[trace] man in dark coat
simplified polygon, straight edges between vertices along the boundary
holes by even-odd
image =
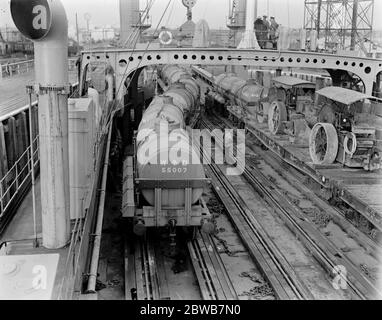
[[[279,27],[279,25],[276,21],[274,17],[271,17],[270,20],[271,20],[270,29],[270,40],[271,40],[273,44],[273,48],[276,49],[277,49],[277,31]]]

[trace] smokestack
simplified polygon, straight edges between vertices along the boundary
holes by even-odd
[[[243,35],[243,38],[240,44],[239,43],[238,49],[260,49],[254,30],[255,14],[257,10],[257,0],[247,0],[246,3],[246,29]]]
[[[140,34],[139,27],[137,28],[141,23],[140,18],[139,4],[139,0],[120,0],[120,24],[121,28],[120,33],[120,41],[122,45],[128,47],[132,47],[136,42]]]

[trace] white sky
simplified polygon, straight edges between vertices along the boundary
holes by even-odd
[[[119,27],[119,0],[62,0],[67,12],[70,25],[75,25],[75,14],[78,13],[79,27],[87,25],[84,18],[84,13],[90,13],[92,17],[91,21],[91,25],[102,26],[110,25]],[[269,1],[269,15],[274,15],[277,21],[283,25],[293,27],[302,27],[304,16],[304,0],[258,0],[259,5],[258,12],[258,16],[267,13],[267,6]],[[228,14],[229,0],[198,0],[193,12],[195,22],[203,18],[208,22],[211,28],[225,28],[227,18]],[[172,0],[173,9],[167,12],[163,21],[166,26],[179,27],[186,19],[186,10],[183,6],[181,0]],[[0,28],[6,25],[13,26],[9,11],[9,4],[10,0],[0,0]],[[151,13],[153,26],[156,26],[169,0],[156,0]],[[375,12],[374,17],[375,29],[382,30],[382,19],[379,19],[379,13],[382,13],[382,0],[375,0]],[[146,0],[140,0],[142,9],[146,4]],[[170,17],[170,11],[172,12]]]

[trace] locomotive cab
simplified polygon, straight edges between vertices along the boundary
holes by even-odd
[[[303,140],[308,129],[306,122],[311,122],[311,119],[314,114],[314,97],[316,85],[312,82],[289,76],[281,76],[273,79],[273,86],[270,90],[269,97],[270,106],[268,112],[268,127],[271,133],[275,135],[282,134],[288,134],[296,139]]]
[[[350,168],[362,168],[369,171],[377,170],[381,168],[381,160],[380,155],[381,149],[379,137],[382,129],[382,120],[377,114],[382,106],[374,97],[368,96],[359,92],[339,87],[328,87],[317,91],[318,101],[317,109],[318,113],[317,119],[318,123],[313,128],[310,137],[310,154],[314,164],[321,165],[326,165],[334,163],[336,161]]]

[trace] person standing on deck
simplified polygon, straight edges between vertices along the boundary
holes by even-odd
[[[270,40],[269,39],[269,35],[271,26],[268,20],[267,21],[267,16],[265,15],[263,16],[264,32],[264,39]]]
[[[270,20],[271,21],[270,28],[270,39],[273,45],[273,49],[277,50],[277,31],[279,27],[279,24],[276,22],[275,17],[271,17]]]

